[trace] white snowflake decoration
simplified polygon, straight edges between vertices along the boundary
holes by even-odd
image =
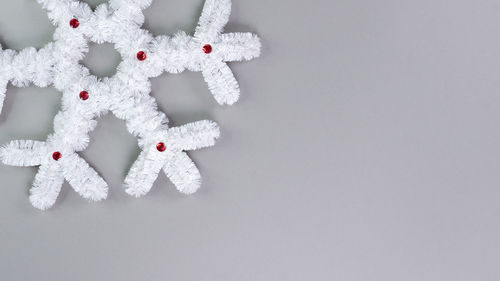
[[[100,201],[107,197],[108,187],[104,180],[76,153],[85,150],[89,143],[89,134],[96,126],[98,118],[110,111],[119,118],[125,120],[129,131],[138,138],[142,151],[125,180],[126,193],[138,197],[148,192],[162,169],[181,193],[192,194],[200,187],[201,179],[198,169],[185,152],[214,145],[220,133],[216,122],[204,120],[173,128],[169,128],[167,116],[158,110],[156,102],[150,95],[151,89],[150,78],[158,76],[164,72],[177,73],[187,70],[202,72],[210,90],[218,103],[231,105],[239,99],[239,86],[226,62],[248,60],[259,56],[261,44],[258,36],[248,33],[222,33],[230,14],[231,0],[206,0],[200,20],[193,37],[181,31],[172,37],[156,36],[141,28],[144,18],[142,11],[151,4],[151,0],[113,0],[97,7],[94,11],[85,3],[74,0],[37,0],[48,12],[49,17],[56,27],[54,41],[38,51],[34,48],[27,48],[19,52],[0,49],[0,111],[2,107],[8,81],[19,88],[32,84],[41,87],[53,86],[63,93],[61,110],[54,119],[54,131],[45,142],[26,140],[12,141],[0,150],[0,158],[4,164],[19,166],[40,166],[30,193],[30,201],[34,207],[45,210],[53,206],[65,179],[83,197],[93,201]],[[88,51],[88,41],[99,43],[113,43],[123,59],[113,77],[100,79],[90,74],[89,70],[78,63]]]

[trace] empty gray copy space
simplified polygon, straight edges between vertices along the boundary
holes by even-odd
[[[124,122],[110,114],[100,119],[97,129],[91,133],[91,145],[81,154],[111,186],[108,200],[90,204],[65,184],[55,207],[44,213],[31,207],[27,195],[37,169],[0,165],[0,281],[170,280],[181,281],[306,281],[500,281],[500,170],[500,2],[495,0],[335,0],[299,1],[233,0],[233,10],[226,32],[254,32],[262,36],[263,56],[250,62],[230,64],[241,86],[242,98],[233,107],[221,107],[215,103],[200,73],[166,74],[152,80],[152,94],[175,126],[207,118],[219,122],[223,135],[214,147],[190,153],[205,180],[199,192],[189,197],[179,194],[165,176],[161,174],[149,195],[136,200],[125,193],[121,184],[139,152],[136,138],[128,133]],[[61,94],[52,88],[16,88],[9,85],[4,112],[0,116],[0,145],[15,139],[43,140],[53,131],[52,122],[60,107]],[[31,46],[39,48],[51,41],[54,29],[40,5],[33,0],[0,0],[0,42],[4,47],[18,50]],[[193,34],[204,0],[154,0],[146,15],[145,27],[156,35],[173,34],[180,29]],[[113,75],[121,57],[109,44],[92,46],[83,63],[101,77]],[[100,1],[86,1],[95,7]]]

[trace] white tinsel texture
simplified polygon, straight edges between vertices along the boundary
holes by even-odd
[[[150,96],[151,88],[150,79],[165,73],[180,73],[186,70],[201,72],[215,100],[222,105],[231,105],[238,100],[240,93],[239,85],[226,62],[250,60],[260,55],[261,43],[256,35],[249,33],[223,33],[223,28],[227,24],[231,10],[231,0],[206,0],[197,28],[192,36],[180,31],[173,36],[154,36],[148,31],[141,28],[144,21],[143,10],[151,4],[151,0],[111,0],[93,10],[85,3],[74,0],[37,0],[47,11],[50,19],[56,27],[53,42],[38,50],[30,47],[20,51],[4,49],[0,45],[0,112],[3,105],[8,83],[18,87],[25,87],[31,84],[41,87],[52,86],[63,93],[61,110],[54,119],[54,131],[45,141],[25,140],[14,140],[0,148],[0,159],[4,164],[16,166],[39,166],[30,194],[30,201],[34,207],[45,210],[54,205],[60,192],[63,182],[67,181],[76,192],[89,201],[101,201],[107,197],[108,187],[103,178],[77,153],[86,149],[90,141],[89,134],[96,126],[98,118],[109,112],[126,121],[128,131],[137,137],[142,151],[124,180],[124,187],[128,194],[138,197],[148,193],[160,172],[164,172],[180,192],[187,194],[194,193],[201,185],[200,172],[185,152],[212,146],[220,135],[219,127],[215,122],[204,120],[177,127],[170,127],[168,117],[159,110],[156,101]],[[88,42],[103,43],[113,43],[123,59],[114,76],[102,79],[91,75],[89,70],[78,62],[88,53]]]

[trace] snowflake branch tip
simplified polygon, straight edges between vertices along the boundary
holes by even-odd
[[[32,205],[36,208],[42,210],[46,210],[50,208],[54,205],[59,194],[61,190],[62,185],[64,181],[64,177],[58,169],[54,169],[54,166],[46,165],[42,165],[39,169],[34,181],[33,186],[30,191],[30,195],[29,199]]]
[[[194,37],[202,41],[213,41],[223,30],[229,19],[231,11],[231,0],[206,0],[202,12],[198,25],[196,29]]]
[[[78,193],[84,198],[95,202],[100,201],[106,198],[108,193],[108,187],[106,183],[88,163],[76,154],[70,154],[66,160],[62,162],[63,172],[65,178],[77,193]]]
[[[61,190],[64,180],[67,180],[73,189],[84,198],[94,202],[100,201],[106,198],[108,193],[108,186],[100,176],[81,158],[75,154],[64,156],[57,162],[50,163],[46,162],[41,165],[37,174],[30,193],[30,201],[35,208],[45,210],[53,206]]]
[[[222,53],[223,61],[228,62],[241,61],[245,60],[247,61],[260,56],[261,48],[261,43],[260,38],[256,35],[252,33],[226,33],[221,35],[221,42],[218,48],[221,53]]]
[[[193,162],[184,151],[197,149],[214,145],[216,140],[220,135],[220,131],[218,125],[214,122],[204,120],[158,132],[153,136],[144,142],[147,143],[125,179],[125,184],[126,192],[132,196],[139,197],[148,193],[156,180],[159,173],[162,169],[180,192],[187,194],[193,193],[201,186],[201,175]]]
[[[210,90],[219,104],[224,105],[232,105],[239,99],[240,91],[238,83],[226,62],[248,60],[255,58],[260,56],[261,44],[260,39],[256,35],[249,33],[231,33],[223,34],[223,30],[229,19],[231,8],[231,0],[207,0],[205,4],[191,44],[193,48],[202,48],[206,55],[199,63],[199,67]],[[193,70],[198,70],[191,65],[187,66]],[[195,60],[200,56],[194,56]]]
[[[191,123],[178,127],[171,128],[166,132],[165,137],[167,146],[170,146],[174,149],[178,149],[188,151],[208,147],[215,145],[215,141],[220,137],[220,129],[217,123],[207,120],[200,121]]]
[[[18,166],[40,166],[32,187],[30,191],[30,200],[33,206],[42,210],[45,210],[53,206],[60,192],[64,180],[67,180],[74,190],[83,197],[91,201],[99,201],[107,198],[108,187],[102,178],[77,154],[68,149],[63,149],[62,152],[58,151],[53,151],[56,145],[53,141],[44,142],[29,140],[15,140],[0,148],[0,160],[7,165]]]
[[[181,152],[174,155],[171,161],[165,164],[163,168],[164,171],[167,176],[181,193],[189,195],[194,193],[200,188],[201,184],[201,177],[200,173],[198,169],[194,163],[188,156],[185,152]]]
[[[214,62],[206,65],[202,71],[203,77],[207,84],[209,89],[216,100],[219,104],[224,105],[231,105],[238,101],[240,95],[240,91],[239,84],[233,74],[231,70],[227,64],[220,62]]]

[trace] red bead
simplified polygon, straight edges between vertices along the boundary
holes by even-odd
[[[78,19],[72,19],[70,22],[70,26],[73,28],[78,28],[80,24]]]
[[[203,48],[203,50],[206,54],[210,54],[212,51],[213,50],[211,45],[210,44],[206,44]]]
[[[89,97],[89,93],[86,91],[81,91],[79,97],[80,95],[80,99],[84,100],[84,101],[88,99]]]
[[[166,145],[163,143],[161,142],[157,144],[157,150],[161,152],[164,152],[166,149]]]
[[[137,53],[137,59],[141,61],[142,61],[146,60],[147,56],[145,52],[143,51],[141,51]]]
[[[63,155],[59,152],[54,152],[52,156],[55,161],[58,161],[62,156]]]

